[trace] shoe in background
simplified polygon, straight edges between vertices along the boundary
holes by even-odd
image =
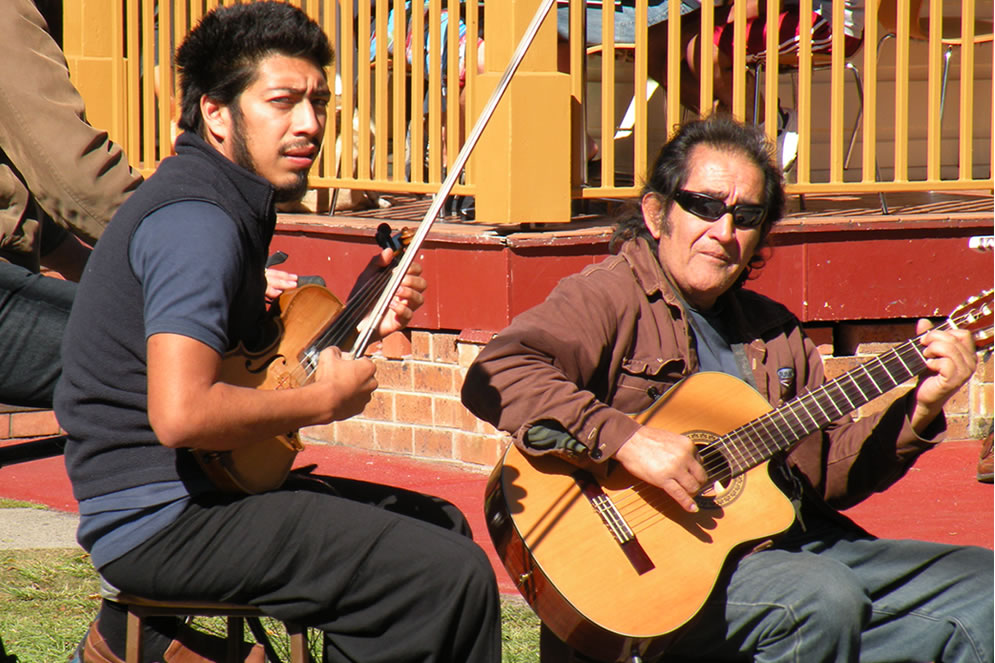
[[[794,165],[797,158],[799,138],[798,131],[798,115],[795,109],[784,110],[779,107],[777,118],[777,130],[774,156],[777,164],[783,172],[787,172]],[[759,128],[764,130],[764,123],[760,122]]]
[[[990,431],[982,445],[977,468],[977,481],[984,483],[993,483],[993,435]]]

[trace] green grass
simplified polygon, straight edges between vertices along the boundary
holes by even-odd
[[[97,578],[89,559],[82,551],[60,550],[5,550],[0,552],[0,633],[8,653],[16,655],[21,663],[56,663],[67,660],[95,614],[99,605]]]
[[[43,510],[47,508],[45,505],[24,501],[17,500],[6,498],[0,498],[0,508],[30,508],[41,509]]]
[[[516,598],[502,599],[502,619],[503,653],[502,659],[504,663],[539,663],[539,619],[523,600]]]
[[[8,653],[16,655],[21,663],[59,663],[67,661],[99,608],[98,581],[88,557],[82,551],[64,550],[2,550],[0,557],[0,633]],[[530,609],[519,599],[502,600],[504,663],[537,663],[539,622]],[[198,623],[204,630],[223,632],[219,620],[206,620]],[[0,507],[26,506],[30,504],[0,501]],[[266,632],[279,633],[279,628],[267,623]]]

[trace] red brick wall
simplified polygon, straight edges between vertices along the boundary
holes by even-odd
[[[459,390],[467,368],[491,336],[491,332],[467,330],[461,333],[408,330],[371,347],[380,387],[362,414],[347,421],[303,429],[304,441],[314,444],[338,444],[415,457],[450,460],[471,465],[490,467],[496,462],[509,438],[470,414],[460,403]],[[853,323],[809,328],[809,333],[823,353],[827,377],[833,378],[914,335],[914,324],[907,322],[891,323]],[[981,360],[974,376],[946,405],[949,439],[979,438],[991,423],[993,414],[993,362],[990,353]],[[58,433],[59,428],[52,412],[11,408],[0,412],[0,443]],[[886,395],[859,409],[858,416],[865,416],[882,408],[890,398]]]
[[[22,408],[10,408],[4,407],[0,412],[0,443],[5,440],[11,441],[28,439],[57,434],[60,430],[53,412],[49,410],[38,410]]]
[[[453,460],[474,465],[491,466],[499,459],[506,438],[489,425],[475,418],[460,404],[459,391],[467,368],[490,336],[488,332],[465,332],[461,334],[412,330],[392,335],[384,343],[371,347],[377,368],[378,390],[362,414],[347,421],[309,428],[301,432],[306,441],[342,444],[373,450],[425,458]]]
[[[378,367],[377,376],[380,386],[366,410],[352,420],[301,431],[307,441],[340,444],[418,457],[450,460],[476,465],[493,466],[509,438],[473,416],[460,404],[459,389],[467,368],[491,336],[491,332],[465,331],[460,334],[441,332],[410,331],[392,336],[384,345],[371,348]],[[915,335],[914,322],[892,323],[847,323],[834,326],[812,327],[809,332],[823,354],[827,376],[833,378]],[[948,439],[978,438],[993,418],[993,359],[989,355],[982,360],[974,377],[947,403]],[[856,416],[865,416],[881,409],[891,400],[886,394],[860,409]]]

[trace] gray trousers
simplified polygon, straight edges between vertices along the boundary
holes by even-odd
[[[711,660],[810,663],[830,662],[895,663],[901,661],[983,663],[993,662],[993,550],[908,540],[883,540],[835,529],[835,534],[822,530],[818,536],[796,536],[785,541],[777,548],[754,553],[741,560],[732,571],[726,586],[709,600],[696,622],[670,651],[681,656]]]
[[[46,408],[52,408],[53,392],[62,367],[60,347],[76,289],[75,283],[34,273],[22,267],[0,261],[0,344],[0,402],[12,405]]]

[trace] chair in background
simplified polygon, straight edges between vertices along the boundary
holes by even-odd
[[[615,128],[613,139],[625,138],[632,135],[635,122],[635,110],[636,98],[634,94],[625,112]],[[648,103],[660,86],[658,82],[651,78],[647,78],[645,98]],[[629,57],[634,57],[635,43],[616,43],[614,46],[617,53],[627,53]],[[603,56],[604,48],[603,44],[595,44],[586,47],[586,57]]]
[[[863,85],[859,70],[852,60],[862,49],[858,49],[845,63],[845,68],[851,73],[858,99],[858,112],[851,130],[844,162],[844,169],[848,169],[856,139],[857,131],[863,119]],[[750,63],[748,67],[754,77],[754,100],[753,117],[757,118],[759,114],[759,101],[761,81],[765,65],[764,60]],[[797,75],[799,68],[798,57],[779,58],[779,74]],[[830,70],[832,68],[831,55],[812,53],[812,71]],[[886,198],[883,192],[878,192],[882,214],[889,214]],[[880,170],[875,159],[875,169],[876,177],[880,180]],[[800,198],[804,206],[804,196]]]
[[[625,111],[618,115],[614,127],[601,127],[600,142],[593,142],[594,154],[590,153],[592,138],[584,142],[584,163],[595,164],[601,159],[602,145],[608,141],[617,141],[632,138],[635,128],[637,103],[650,103],[657,91],[663,89],[663,84],[648,76],[641,102],[637,90],[632,93]],[[633,63],[635,56],[635,44],[631,42],[616,42],[613,49],[616,60],[616,71],[620,63]],[[604,58],[606,49],[601,43],[585,46],[585,55],[588,62],[594,57]],[[687,121],[695,114],[682,104],[679,121],[682,123]],[[583,126],[588,127],[587,114],[590,110],[585,91]],[[584,185],[588,184],[589,171],[584,169]],[[616,178],[615,185],[619,183]]]
[[[863,119],[863,106],[864,102],[862,78],[854,60],[862,51],[864,45],[862,41],[860,45],[846,60],[844,66],[851,74],[858,100],[858,112],[851,130],[844,162],[844,169],[848,169],[852,155],[858,129]],[[754,97],[753,116],[755,122],[759,115],[759,102],[761,87],[761,82],[766,63],[764,58],[748,63],[748,68],[754,77]],[[780,75],[786,74],[794,77],[799,72],[799,63],[797,55],[780,56],[778,63]],[[832,70],[832,55],[827,53],[812,53],[812,71],[819,71]],[[883,192],[878,192],[882,214],[889,214],[887,203]],[[875,160],[875,169],[876,177],[880,180],[880,170]],[[802,205],[804,205],[804,197],[801,197]],[[877,0],[881,3],[889,0]]]
[[[974,24],[974,35],[971,41],[967,43],[962,34],[961,17],[943,19],[941,43],[944,47],[944,55],[940,102],[940,121],[942,121],[951,56],[954,48],[972,47],[984,43],[992,43],[994,33],[992,20],[976,18]],[[879,56],[883,43],[890,38],[897,38],[898,24],[897,0],[880,0],[878,11],[878,21],[886,32],[880,38],[877,46]],[[929,39],[930,17],[921,17],[922,0],[909,0],[909,39],[928,43]],[[984,4],[978,2],[976,7]]]
[[[848,168],[855,143],[857,131],[863,117],[863,85],[859,70],[853,63],[852,58],[861,51],[858,50],[843,66],[851,73],[859,103],[858,112],[851,130],[844,163],[844,169]],[[761,60],[748,64],[748,68],[754,77],[754,98],[753,117],[757,118],[759,114],[759,100],[761,88],[761,82],[765,67],[765,61]],[[779,60],[779,74],[796,76],[799,70],[799,63],[796,56],[782,56]],[[831,55],[816,53],[812,53],[812,71],[826,71],[832,68]]]

